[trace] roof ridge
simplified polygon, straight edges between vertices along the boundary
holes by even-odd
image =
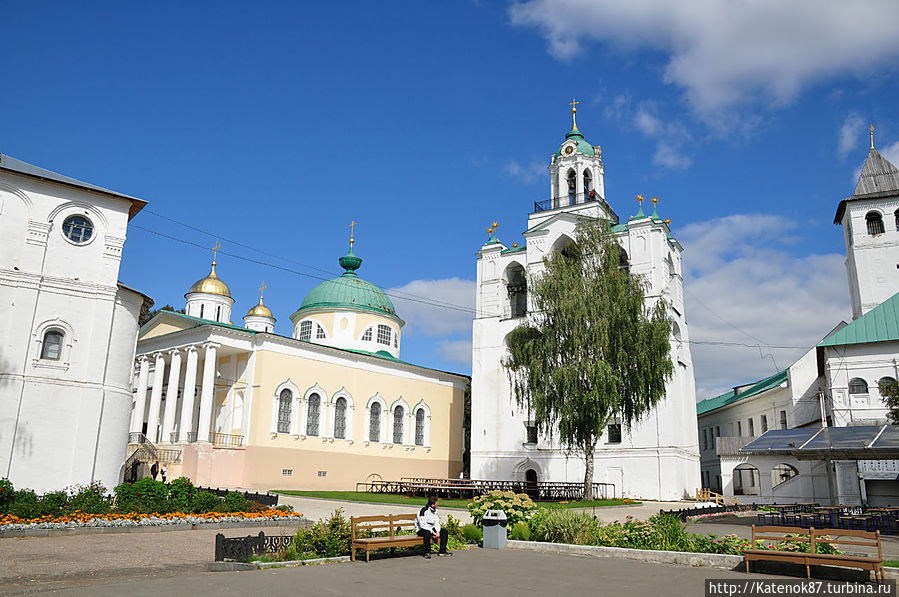
[[[878,305],[840,329],[834,332],[816,345],[821,347],[849,345],[899,340],[899,293],[896,293]]]

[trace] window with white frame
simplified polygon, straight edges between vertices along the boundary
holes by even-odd
[[[379,324],[377,330],[377,342],[386,346],[390,346],[391,342],[391,329],[388,325]]]
[[[403,444],[403,438],[404,408],[399,405],[395,407],[393,415],[393,444]]]
[[[309,320],[301,321],[299,330],[298,339],[302,341],[307,341],[311,339],[312,335],[312,330],[313,322]]]
[[[381,405],[377,402],[371,403],[370,412],[369,440],[373,442],[380,442],[381,409]]]
[[[425,414],[424,409],[420,408],[416,411],[415,420],[415,439],[414,441],[416,446],[424,446],[425,438]]]
[[[763,434],[768,431],[768,427],[767,416],[766,414],[762,414],[761,417],[761,429]]]
[[[868,385],[866,381],[860,378],[854,378],[849,381],[849,394],[868,394]]]
[[[326,335],[324,330],[319,324],[315,327],[317,328],[316,339],[325,339]]]
[[[393,344],[394,348],[398,348],[398,333],[394,333],[393,338]]]
[[[293,401],[292,393],[289,389],[285,389],[280,392],[279,399],[279,403],[277,429],[277,433],[290,433],[291,421],[292,399]]]
[[[44,335],[41,350],[41,359],[52,360],[57,361],[61,359],[64,335],[60,330],[48,330]]]
[[[72,242],[76,244],[84,244],[89,241],[93,233],[93,225],[85,216],[75,215],[65,219],[62,228],[63,234]]]
[[[317,393],[312,393],[307,399],[307,417],[306,434],[309,436],[319,436],[320,407],[321,398]]]
[[[367,328],[369,329],[366,329],[361,338],[362,341],[371,341],[372,339],[372,328]]]
[[[334,437],[337,439],[346,439],[346,425],[347,403],[346,399],[340,396],[335,403],[334,418]]]

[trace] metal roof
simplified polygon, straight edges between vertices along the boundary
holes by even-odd
[[[899,341],[899,292],[879,305],[827,337],[817,345],[822,347],[892,341]]]
[[[759,394],[763,392],[779,386],[788,380],[788,370],[784,370],[769,377],[756,382],[749,387],[743,390],[738,390],[739,386],[728,392],[719,396],[701,401],[697,405],[697,415],[701,415],[736,402]]]
[[[47,180],[109,195],[130,201],[132,205],[129,211],[129,221],[148,203],[144,200],[71,178],[33,165],[4,154],[0,154],[0,169],[25,175],[40,179]]]
[[[899,459],[899,427],[887,425],[864,426],[813,428],[803,428],[769,431],[740,449],[740,454],[773,455],[789,455],[802,460],[824,459],[828,458],[853,460],[860,459]]]
[[[865,162],[853,196],[843,200],[839,203],[834,220],[834,224],[841,224],[847,203],[852,201],[874,199],[899,195],[899,170],[883,156],[872,147]]]

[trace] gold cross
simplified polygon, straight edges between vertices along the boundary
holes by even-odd
[[[213,255],[213,264],[215,264],[217,255],[217,252],[221,247],[217,239],[215,243],[216,244],[212,247]]]
[[[264,280],[259,288],[260,292],[260,299],[261,301],[264,291],[267,287]]]
[[[874,134],[875,128],[873,124],[874,123],[869,123],[870,125],[869,129],[870,131],[870,148],[874,150]]]
[[[576,111],[576,105],[581,102],[579,102],[575,99],[573,98],[571,103],[570,101],[569,105],[573,108],[572,109],[573,112]]]
[[[572,118],[573,122],[572,131],[577,131],[576,118],[576,106],[579,102],[573,98],[569,104],[572,108],[571,113],[572,111]]]
[[[354,228],[357,222],[353,221],[352,220],[350,225],[351,231],[350,242],[350,246],[352,249],[354,242]]]

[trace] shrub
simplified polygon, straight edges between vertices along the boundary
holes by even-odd
[[[311,528],[302,528],[297,531],[288,550],[289,554],[293,554],[295,559],[306,559],[322,557],[336,557],[350,554],[351,538],[351,523],[343,515],[343,510],[339,508],[327,519],[318,520]]]
[[[537,507],[531,499],[525,494],[516,494],[510,491],[505,492],[499,491],[493,491],[477,497],[467,506],[475,525],[482,526],[482,518],[488,510],[502,510],[506,515],[508,522],[507,528],[520,521],[527,521],[533,514]]]
[[[0,514],[6,514],[13,501],[15,491],[12,483],[7,478],[0,478]]]
[[[289,513],[294,511],[294,509],[291,505],[284,504],[276,506],[272,509],[284,511]]]
[[[106,487],[96,481],[84,486],[78,485],[70,488],[70,493],[67,500],[67,506],[68,511],[79,511],[87,513],[100,514],[107,513],[111,509],[111,505],[107,496],[108,492]]]
[[[25,519],[38,518],[41,514],[41,509],[39,499],[33,490],[29,489],[21,490],[15,492],[14,497],[9,509],[8,513],[14,516]]]
[[[47,493],[40,497],[40,509],[42,515],[61,516],[66,510],[69,495],[64,491],[57,491]]]
[[[192,499],[192,511],[196,513],[203,513],[215,511],[223,511],[217,508],[226,507],[221,499],[214,493],[206,491],[201,491]]]
[[[601,524],[588,513],[565,509],[558,509],[549,511],[537,530],[536,536],[538,540],[558,543],[579,544],[595,544],[596,538],[602,528]]]
[[[461,530],[466,543],[473,544],[480,543],[483,539],[483,533],[480,527],[474,524],[467,524],[461,527]]]
[[[228,511],[235,512],[245,512],[249,511],[250,507],[249,501],[246,498],[242,493],[231,491],[223,498],[228,507]]]
[[[531,541],[531,530],[530,525],[523,521],[519,521],[513,525],[509,533],[509,538],[514,540]]]
[[[193,502],[197,495],[197,491],[188,478],[182,477],[173,480],[169,485],[168,496],[170,507],[172,511],[186,513],[194,511],[193,506]]]

